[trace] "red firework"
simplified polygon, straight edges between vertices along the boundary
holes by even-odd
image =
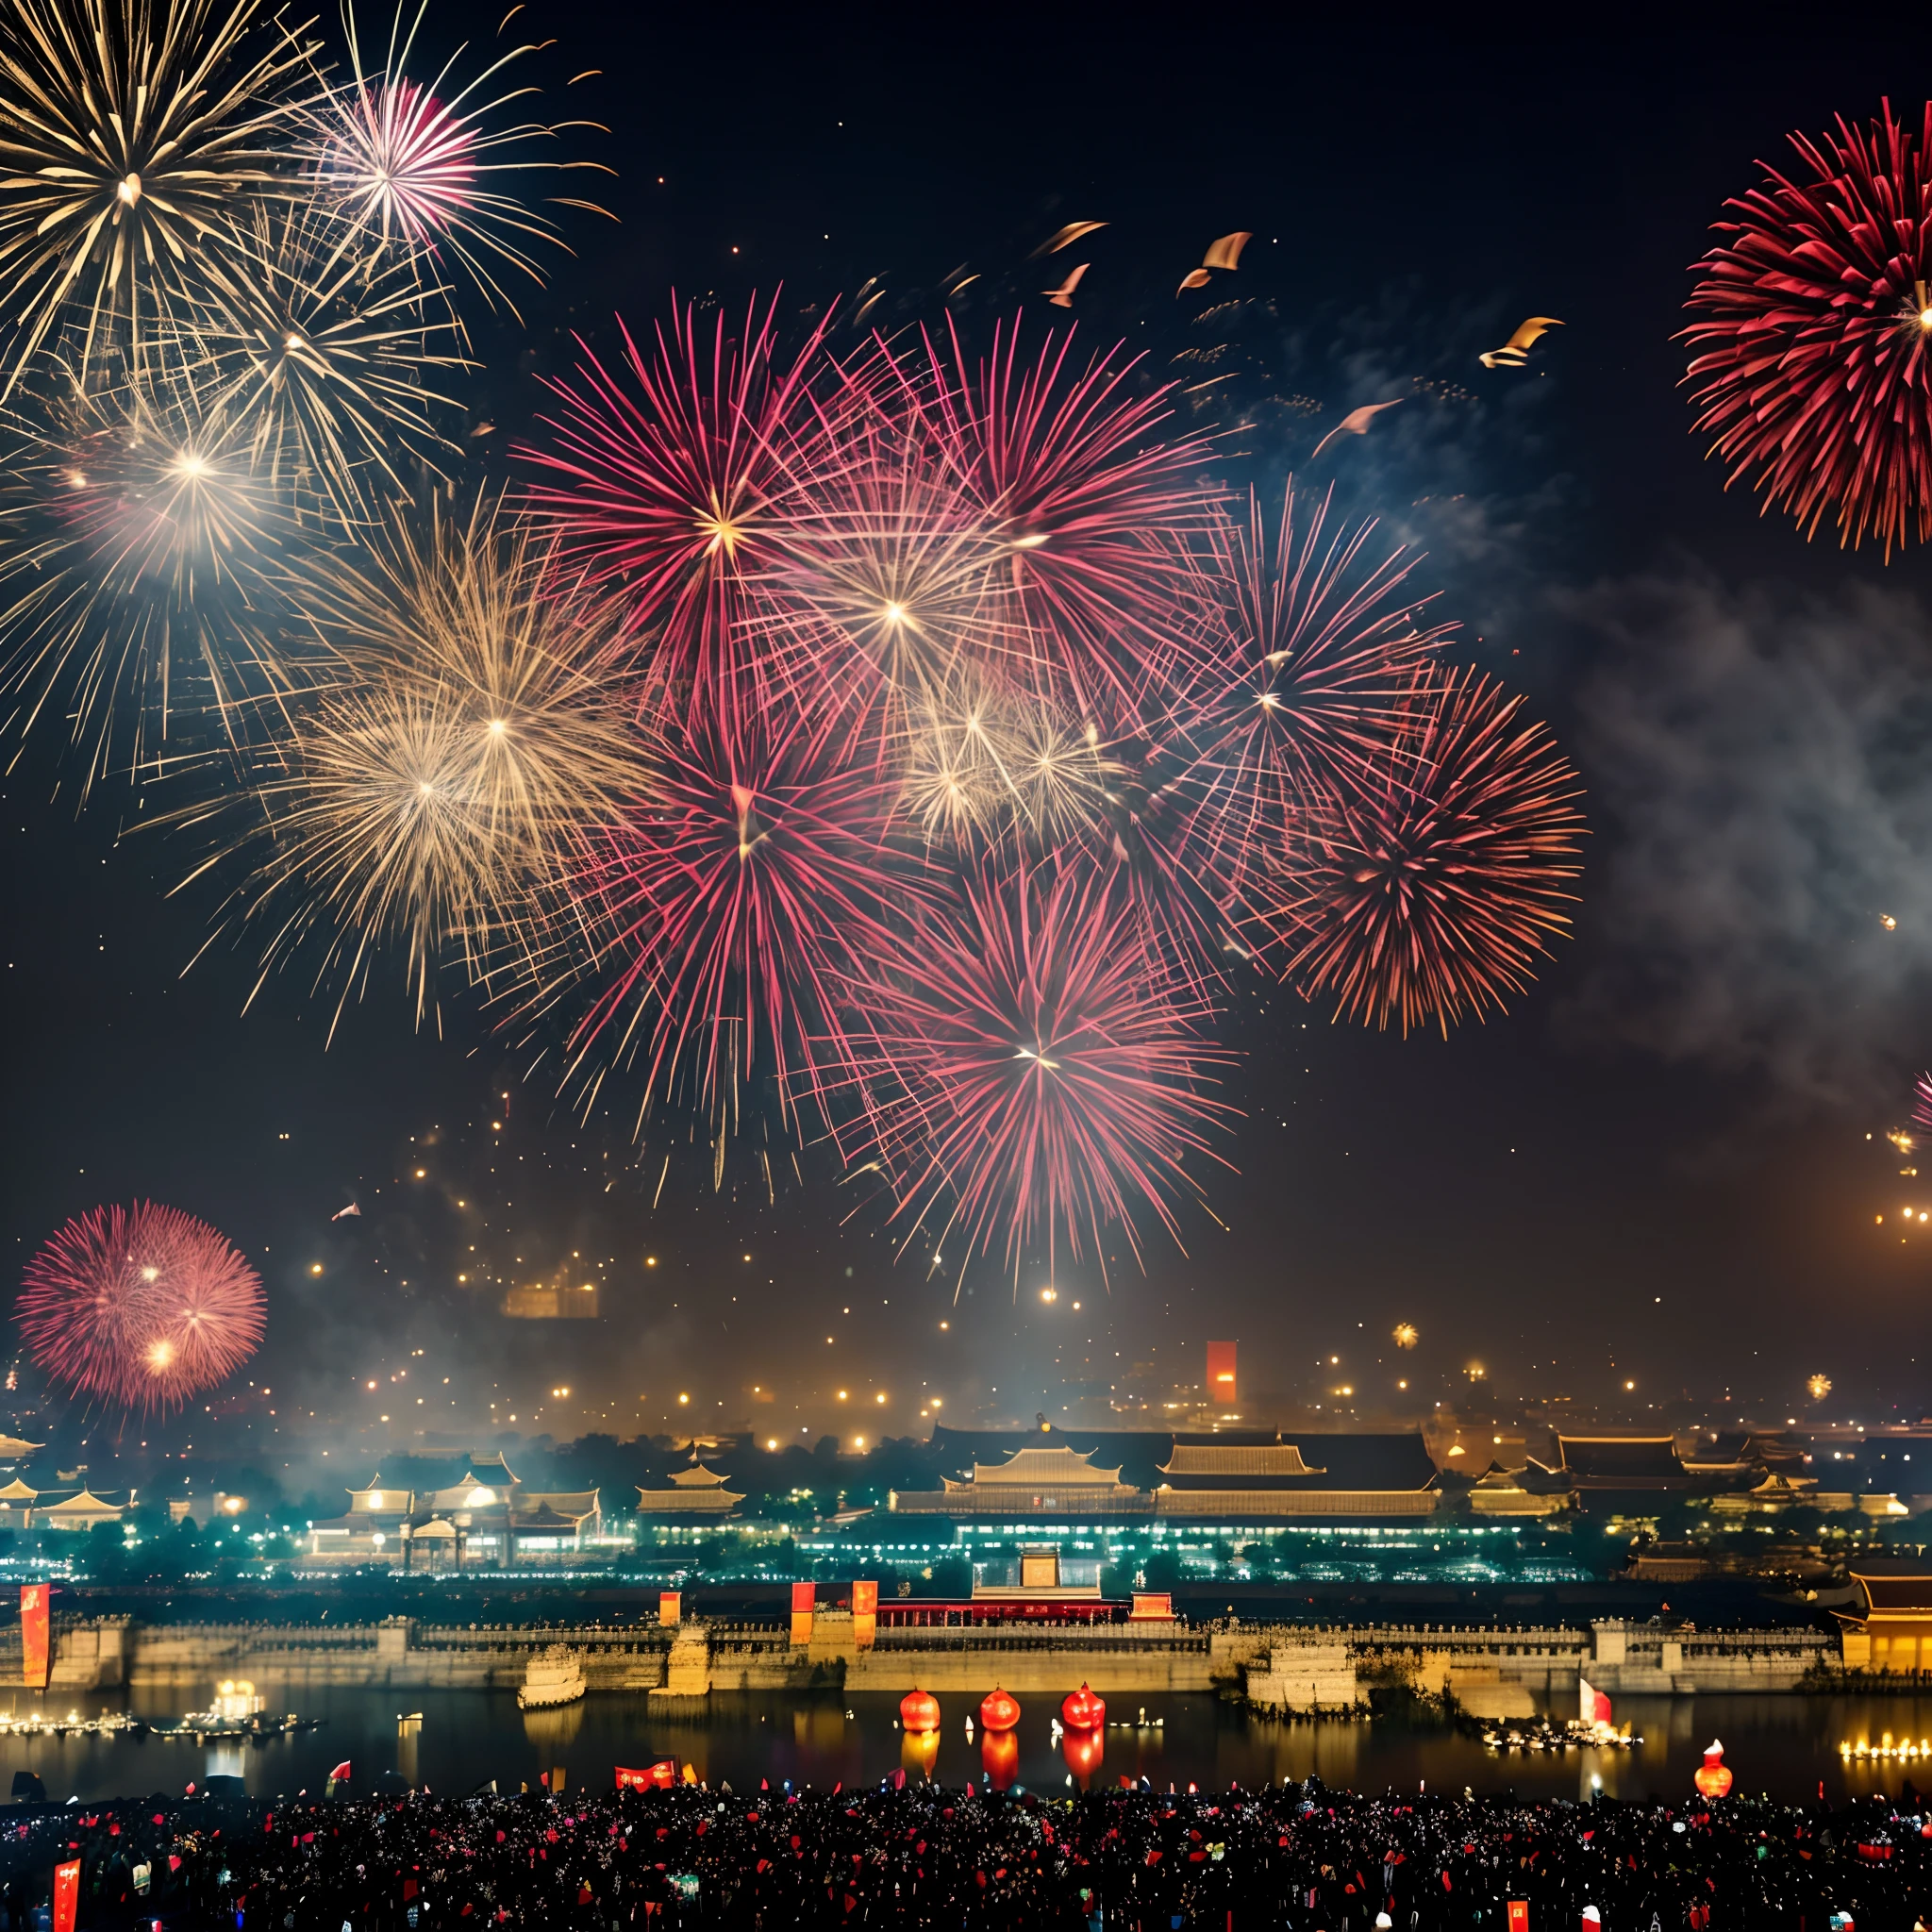
[[[1374,524],[1324,531],[1328,502],[1321,499],[1298,531],[1291,487],[1275,531],[1252,493],[1244,524],[1219,518],[1196,567],[1185,645],[1142,702],[1143,723],[1113,734],[1119,780],[1110,790],[1116,856],[1127,858],[1138,889],[1165,928],[1191,939],[1201,970],[1213,974],[1242,951],[1230,939],[1237,927],[1254,935],[1257,906],[1273,898],[1273,869],[1284,838],[1341,788],[1373,782],[1400,724],[1430,679],[1450,624],[1425,625],[1406,582],[1413,566],[1400,547],[1374,546]]]
[[[735,710],[747,655],[742,623],[746,582],[778,559],[778,533],[798,508],[818,463],[837,458],[812,396],[813,378],[824,369],[821,327],[789,362],[781,362],[775,340],[775,298],[760,317],[754,303],[741,329],[729,330],[721,312],[708,342],[691,309],[676,310],[649,355],[625,331],[625,363],[610,372],[586,348],[575,380],[550,383],[563,408],[548,421],[556,444],[520,452],[561,480],[533,488],[529,501],[560,539],[560,553],[622,599],[632,627],[656,634],[658,682]]]
[[[1274,919],[1297,942],[1284,972],[1311,996],[1335,996],[1338,1016],[1409,1028],[1432,1023],[1444,1031],[1466,1011],[1479,1018],[1528,984],[1533,958],[1571,921],[1561,908],[1575,897],[1564,884],[1578,874],[1579,782],[1541,724],[1516,725],[1517,700],[1472,671],[1420,697],[1368,783],[1344,787],[1308,818],[1285,869],[1288,887]]]
[[[1211,1152],[1204,1133],[1230,1111],[1201,1091],[1204,1073],[1233,1058],[1203,1034],[1207,1011],[1144,946],[1142,919],[1091,869],[1046,864],[1000,876],[981,868],[854,986],[865,1018],[866,1117],[845,1139],[850,1153],[869,1147],[893,1186],[907,1240],[923,1231],[936,1241],[935,1267],[954,1249],[957,1270],[998,1245],[1015,1274],[1029,1243],[1042,1241],[1050,1260],[1062,1241],[1077,1259],[1091,1244],[1106,1274],[1104,1229],[1117,1223],[1139,1258],[1135,1207],[1146,1207],[1178,1239],[1172,1197],[1195,1191],[1185,1159]]]
[[[1727,205],[1740,218],[1715,225],[1729,240],[1699,264],[1704,275],[1689,306],[1702,314],[1684,335],[1704,351],[1690,364],[1702,431],[1715,432],[1713,450],[1730,466],[1729,482],[1753,472],[1767,504],[1790,510],[1809,538],[1831,512],[1843,543],[1855,545],[1871,530],[1886,550],[1932,536],[1932,385],[1928,385],[1927,349],[1932,341],[1932,104],[1927,104],[1917,142],[1885,102],[1880,119],[1860,129],[1843,120],[1818,142],[1793,134],[1802,179],[1767,168],[1767,183]]]
[[[838,1038],[839,988],[853,951],[878,942],[889,903],[905,897],[883,837],[892,789],[874,764],[855,757],[850,721],[835,712],[758,717],[751,731],[733,732],[715,719],[662,733],[646,804],[594,836],[575,886],[580,910],[596,936],[595,1000],[571,1041],[577,1065],[642,1062],[647,1104],[683,1092],[714,1117],[735,1103],[741,1082],[759,1071],[777,1078],[781,1097],[815,1077],[804,1050],[807,1038]]]
[[[260,1279],[238,1251],[213,1227],[175,1209],[144,1203],[97,1208],[64,1224],[27,1264],[15,1312],[35,1363],[74,1391],[147,1412],[171,1410],[231,1374],[258,1346],[265,1323]]]
[[[991,356],[974,367],[949,321],[948,349],[925,340],[925,368],[903,364],[903,397],[926,418],[934,447],[971,491],[981,525],[997,545],[997,566],[1017,607],[1019,624],[1041,633],[1039,666],[1050,696],[1069,696],[1083,708],[1111,691],[1134,695],[1145,682],[1147,653],[1163,654],[1173,642],[1164,607],[1177,596],[1184,575],[1180,539],[1208,525],[1218,491],[1200,473],[1210,448],[1204,438],[1154,441],[1152,432],[1167,417],[1168,384],[1136,396],[1126,385],[1137,359],[1074,358],[1073,336],[1046,335],[1037,355],[1023,358],[1018,321],[996,330]]]

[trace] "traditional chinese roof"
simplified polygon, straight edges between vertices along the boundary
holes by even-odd
[[[1645,1490],[1686,1487],[1690,1477],[1676,1454],[1674,1437],[1582,1437],[1558,1435],[1559,1467],[1582,1488]]]
[[[1247,1445],[1176,1441],[1168,1463],[1159,1472],[1168,1475],[1230,1476],[1284,1476],[1302,1477],[1325,1472],[1307,1464],[1299,1445],[1283,1443]]]
[[[1122,1487],[1119,1468],[1105,1471],[1091,1466],[1091,1452],[1084,1454],[1068,1445],[1049,1447],[1024,1447],[1017,1449],[1007,1461],[996,1465],[974,1463],[970,1484],[976,1488],[989,1486],[1034,1488],[1042,1484],[1060,1491],[1070,1488],[1101,1488],[1110,1490]],[[968,1486],[949,1479],[945,1485],[949,1490]]]
[[[0,1462],[17,1461],[43,1447],[44,1444],[30,1442],[0,1433]]]
[[[690,1467],[670,1472],[667,1479],[679,1489],[713,1487],[726,1484],[730,1478],[695,1463]]]
[[[1849,1576],[1864,1596],[1866,1616],[1880,1619],[1908,1617],[1920,1620],[1932,1619],[1932,1573],[1920,1564],[1873,1565],[1870,1569],[1851,1568]]]
[[[0,1489],[0,1504],[32,1503],[42,1492],[28,1488],[16,1476],[4,1489]]]
[[[44,1518],[75,1519],[110,1516],[118,1518],[125,1512],[125,1506],[107,1502],[85,1488],[60,1502],[41,1509],[40,1514]]]
[[[1162,1474],[1166,1490],[1176,1491],[1220,1491],[1282,1495],[1334,1492],[1422,1491],[1436,1484],[1438,1473],[1420,1431],[1306,1435],[1293,1443],[1220,1445],[1209,1442],[1178,1443]]]

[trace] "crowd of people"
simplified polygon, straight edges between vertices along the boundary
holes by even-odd
[[[601,1793],[181,1800],[17,1807],[0,1820],[0,1917],[8,1927],[42,1924],[55,1866],[79,1860],[78,1928],[231,1926],[242,1932],[478,1932],[488,1926],[650,1929],[884,1925],[1171,1932],[1179,1927],[1518,1932],[1509,1904],[1524,1902],[1532,1932],[1571,1932],[1596,1918],[1610,1932],[1717,1932],[1778,1925],[1793,1932],[1909,1932],[1932,1914],[1932,1812],[1910,1791],[1835,1810],[1746,1798],[1638,1803],[1334,1793],[1314,1781],[1256,1790],[1159,1792],[1144,1787],[1071,1795],[948,1789],[902,1777],[861,1790],[674,1789]]]

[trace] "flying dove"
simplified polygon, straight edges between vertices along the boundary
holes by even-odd
[[[1073,295],[1090,265],[1084,262],[1074,266],[1061,287],[1054,291],[1041,291],[1053,305],[1067,308],[1071,308]]]
[[[1497,350],[1480,353],[1478,359],[1485,368],[1522,367],[1526,360],[1527,352],[1549,327],[1564,325],[1559,319],[1533,315],[1521,324],[1507,343]]]
[[[1191,271],[1184,277],[1177,290],[1177,294],[1191,289],[1196,289],[1207,285],[1211,277],[1206,268],[1198,268]]]
[[[1334,438],[1343,433],[1351,433],[1359,436],[1365,435],[1373,419],[1381,411],[1397,405],[1404,399],[1399,397],[1387,402],[1360,407],[1351,412],[1317,444],[1313,456],[1317,458]]]
[[[1238,268],[1240,256],[1245,244],[1251,238],[1251,232],[1242,231],[1224,236],[1211,243],[1204,258],[1203,267],[1208,269],[1223,269],[1232,272]]]

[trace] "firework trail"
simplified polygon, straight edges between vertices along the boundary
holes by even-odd
[[[190,1397],[219,1383],[247,1360],[258,1346],[265,1323],[260,1278],[217,1230],[176,1209],[142,1202],[128,1208],[102,1207],[65,1224],[28,1262],[15,1311],[24,1338],[37,1366],[75,1392],[135,1410],[162,1412],[180,1408]]]
[[[960,1274],[974,1257],[996,1250],[1013,1273],[1030,1243],[1093,1257],[1107,1274],[1106,1229],[1117,1224],[1139,1258],[1138,1208],[1180,1239],[1173,1200],[1197,1191],[1185,1160],[1210,1153],[1206,1130],[1227,1120],[1229,1108],[1202,1091],[1212,1071],[1233,1059],[1205,1030],[1210,1012],[1141,944],[1141,920],[1091,868],[1039,864],[1004,873],[978,867],[853,982],[852,1000],[863,1015],[862,1044],[853,1050],[864,1103],[841,1132],[849,1161],[875,1160],[891,1181],[903,1241],[924,1236],[935,1242],[935,1264]]]
[[[1793,177],[1767,168],[1766,184],[1725,205],[1737,216],[1715,225],[1728,239],[1698,265],[1703,275],[1688,306],[1699,316],[1683,333],[1699,351],[1688,373],[1701,412],[1695,429],[1715,435],[1711,450],[1728,465],[1727,483],[1748,475],[1771,507],[1790,511],[1808,539],[1829,514],[1844,545],[1875,534],[1886,553],[1932,534],[1932,103],[1925,109],[1916,139],[1886,102],[1880,117],[1861,129],[1842,119],[1820,141],[1791,136],[1801,167]]]
[[[1571,922],[1561,908],[1574,897],[1566,883],[1578,873],[1579,782],[1540,724],[1518,725],[1519,705],[1483,676],[1466,671],[1421,693],[1370,783],[1341,788],[1308,823],[1300,844],[1284,861],[1283,891],[1272,918],[1291,947],[1283,974],[1312,995],[1336,999],[1337,1016],[1409,1029],[1432,1024],[1444,1032],[1466,1012],[1479,1019],[1529,983],[1534,957]]]
[[[693,1105],[719,1128],[736,1124],[745,1083],[760,1074],[776,1081],[781,1100],[818,1088],[820,1062],[850,1059],[839,1016],[854,955],[886,942],[893,908],[918,903],[919,883],[885,842],[891,783],[872,758],[855,753],[849,719],[834,708],[762,717],[751,732],[707,713],[680,731],[665,724],[652,748],[649,788],[633,810],[596,828],[574,887],[594,941],[594,994],[572,1041],[575,1070],[593,1098],[605,1069],[616,1062],[641,1067],[645,1108],[672,1101]]]
[[[366,567],[318,561],[303,583],[300,599],[318,643],[309,687],[291,697],[256,789],[266,821],[251,842],[267,848],[235,909],[249,927],[265,932],[264,973],[310,944],[321,951],[316,982],[341,985],[337,1015],[390,942],[400,942],[419,1020],[433,1002],[437,973],[454,960],[473,983],[524,986],[556,976],[555,945],[569,921],[561,883],[583,838],[645,782],[639,740],[625,714],[621,652],[596,611],[554,572],[549,551],[494,501],[480,495],[465,519],[432,508],[426,533],[403,510]]]

